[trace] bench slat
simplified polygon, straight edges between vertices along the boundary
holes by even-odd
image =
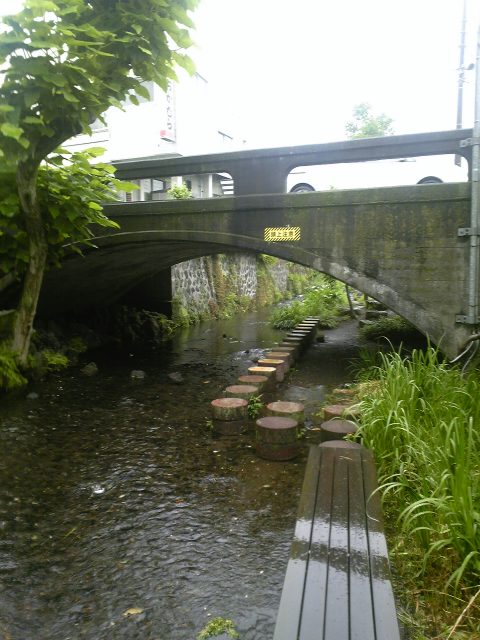
[[[326,601],[326,588],[328,576],[328,549],[330,542],[330,516],[332,505],[332,497],[334,482],[334,468],[335,460],[333,456],[324,455],[326,450],[318,448],[318,463],[320,470],[319,475],[317,465],[318,483],[318,490],[314,516],[309,564],[305,584],[305,589],[303,601],[303,610],[309,610],[308,617],[302,616],[299,637],[302,640],[323,631]]]
[[[396,614],[395,602],[390,577],[390,571],[386,541],[384,534],[383,518],[379,494],[376,490],[378,486],[376,472],[371,452],[365,451],[363,455],[363,474],[365,495],[370,497],[367,502],[367,521],[372,583],[372,594],[374,605],[376,636],[379,640],[386,638],[390,640],[400,640],[400,634]]]
[[[328,583],[326,595],[327,602],[325,620],[324,638],[343,640],[349,640],[349,582],[348,578],[349,564],[348,554],[344,551],[348,549],[348,493],[346,489],[348,485],[348,462],[346,456],[335,455],[335,449],[326,449],[323,457],[332,457],[334,461],[334,481],[332,497],[331,522],[331,530],[328,554]],[[309,617],[311,613],[304,609],[304,617]],[[310,639],[316,637],[311,635]]]
[[[311,451],[307,463],[299,506],[298,514],[284,586],[282,591],[281,602],[276,624],[275,640],[292,640],[298,636],[303,599],[305,578],[307,572],[316,498],[318,485],[318,469],[321,452],[317,449]]]
[[[349,481],[348,485],[349,499],[349,521],[350,585],[350,602],[351,640],[375,639],[374,608],[372,598],[368,540],[365,505],[366,499],[364,488],[362,468],[363,464],[362,453],[371,453],[364,451],[348,451],[348,456],[355,460],[349,467]]]

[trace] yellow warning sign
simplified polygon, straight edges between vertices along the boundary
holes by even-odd
[[[279,227],[275,228],[264,228],[264,240],[268,242],[278,242],[299,241],[301,237],[301,231],[300,227]]]

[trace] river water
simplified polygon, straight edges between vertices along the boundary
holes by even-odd
[[[82,377],[79,367],[51,377],[34,388],[38,399],[27,399],[26,394],[2,399],[0,438],[0,640],[192,640],[213,616],[232,618],[243,640],[271,639],[289,553],[307,451],[306,442],[298,459],[286,463],[265,461],[255,457],[252,433],[237,437],[214,437],[207,428],[210,401],[252,365],[251,359],[276,343],[282,334],[270,328],[265,315],[248,313],[240,319],[204,324],[184,332],[160,349],[91,355],[100,370],[95,377]],[[312,346],[299,365],[277,389],[275,399],[303,399],[309,416],[328,389],[348,379],[348,363],[358,348],[354,323],[349,322],[327,333],[327,343]],[[140,368],[148,374],[144,381],[131,381],[129,373]],[[180,374],[182,382],[176,385],[167,374]]]

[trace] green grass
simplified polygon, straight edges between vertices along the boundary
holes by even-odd
[[[360,335],[367,340],[378,341],[389,341],[397,344],[403,341],[417,341],[422,338],[422,334],[412,325],[406,320],[399,316],[388,316],[379,318],[364,326],[359,331]]]
[[[316,282],[306,294],[303,299],[294,301],[287,305],[278,308],[274,310],[270,318],[272,326],[277,329],[286,330],[290,329],[309,316],[320,316],[320,325],[325,328],[332,328],[338,324],[339,314],[340,307],[345,306],[347,301],[344,286],[340,282],[320,273]]]
[[[429,588],[442,594],[445,602],[468,600],[480,585],[480,400],[478,371],[463,376],[459,370],[442,361],[434,349],[430,348],[424,352],[414,350],[408,360],[397,353],[381,354],[381,364],[374,368],[378,382],[362,401],[362,422],[360,431],[364,444],[374,451],[386,510],[400,529],[394,553],[403,555],[420,584],[428,583],[427,575],[434,580],[435,586]]]

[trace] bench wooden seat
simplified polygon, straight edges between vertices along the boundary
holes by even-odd
[[[300,501],[298,516],[275,629],[274,640],[401,640],[390,578],[390,572],[378,493],[371,495],[378,485],[372,453],[363,447],[343,448],[315,446],[310,449]]]

